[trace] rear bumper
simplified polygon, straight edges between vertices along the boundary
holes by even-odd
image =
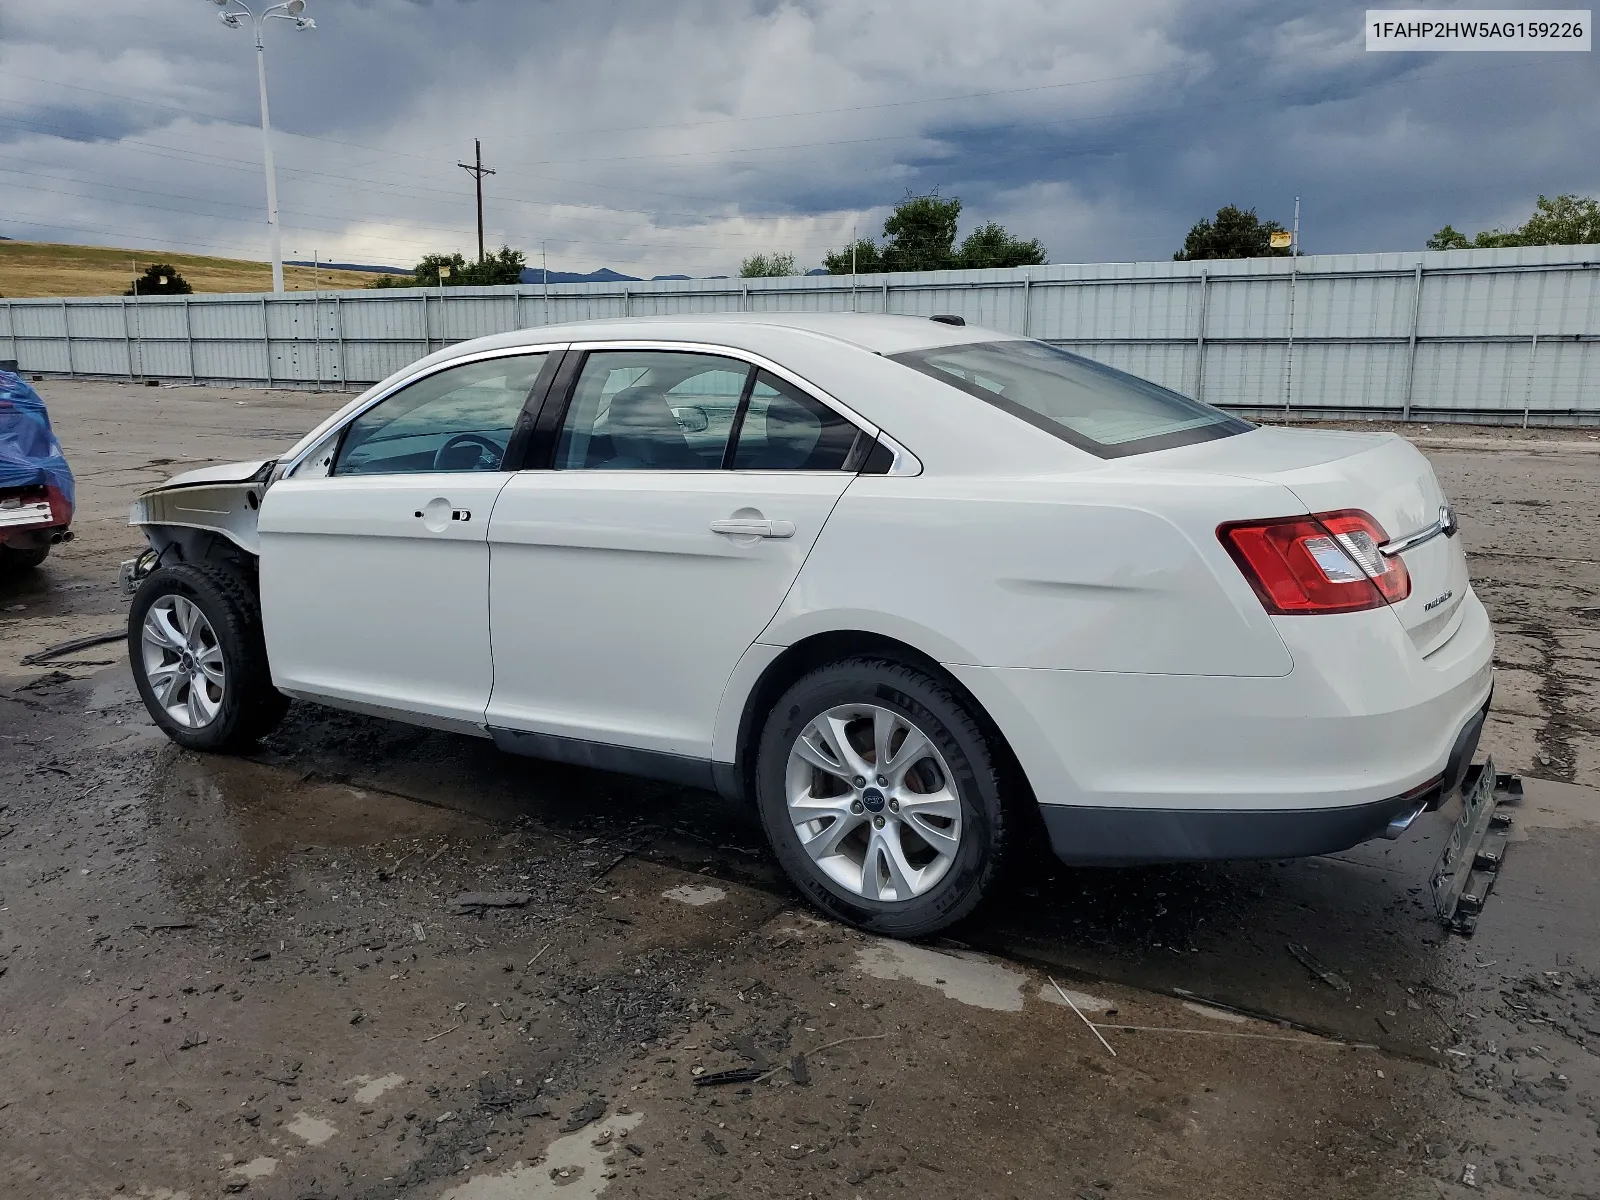
[[[1492,685],[1493,636],[1482,604],[1469,593],[1458,632],[1437,651],[1423,658],[1393,615],[1382,610],[1281,625],[1295,666],[1285,677],[1150,675],[950,666],[999,726],[1032,785],[1057,853],[1069,862],[1119,863],[1244,857],[1290,857],[1334,851],[1381,834],[1393,819],[1440,800],[1458,784],[1476,747]]]
[[[0,505],[0,545],[17,549],[34,549],[71,539],[68,530],[73,513],[72,507],[62,492],[53,487],[30,488],[7,490]]]
[[[1487,702],[1459,731],[1444,773],[1403,794],[1367,804],[1319,808],[1256,810],[1197,810],[1041,805],[1041,812],[1054,854],[1067,864],[1112,866],[1167,862],[1297,858],[1336,852],[1379,837],[1400,837],[1419,813],[1435,809],[1458,789],[1476,751],[1488,709]]]

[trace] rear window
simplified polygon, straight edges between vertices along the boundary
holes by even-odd
[[[895,361],[954,386],[1100,457],[1120,457],[1225,437],[1254,428],[1253,424],[1150,382],[1041,342],[1017,339],[928,349],[889,356]]]

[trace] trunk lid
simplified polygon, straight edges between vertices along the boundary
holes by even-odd
[[[1427,459],[1408,441],[1397,435],[1262,427],[1243,434],[1141,457],[1144,464],[1208,471],[1283,485],[1313,513],[1360,508],[1375,518],[1391,541],[1434,526],[1448,502]],[[1440,535],[1400,554],[1411,576],[1411,591],[1405,600],[1390,606],[1422,654],[1428,655],[1445,643],[1460,623],[1461,607],[1470,585],[1461,537]]]

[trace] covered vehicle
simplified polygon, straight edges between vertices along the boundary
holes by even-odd
[[[1403,830],[1459,787],[1483,725],[1493,677],[1491,625],[1470,584],[1454,517],[1426,458],[1399,436],[1264,428],[1043,342],[937,320],[862,314],[751,313],[600,321],[509,333],[452,346],[413,364],[334,414],[277,460],[193,471],[141,497],[133,513],[152,549],[131,572],[130,654],[152,717],[177,742],[198,749],[238,748],[273,727],[290,696],[489,739],[508,751],[706,787],[753,802],[789,878],[825,912],[884,934],[924,935],[971,913],[1012,851],[1037,835],[1066,862],[1099,864],[1316,855]]]
[[[0,572],[35,567],[44,561],[52,546],[71,539],[70,525],[75,505],[74,479],[52,429],[44,403],[35,390],[16,371],[0,369]]]

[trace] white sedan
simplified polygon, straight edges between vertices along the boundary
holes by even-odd
[[[1400,832],[1456,789],[1475,749],[1492,690],[1490,621],[1471,587],[1453,514],[1424,456],[1397,435],[1264,428],[1047,344],[935,317],[751,314],[605,321],[508,333],[448,347],[366,391],[276,460],[190,472],[141,497],[132,511],[152,548],[128,566],[131,664],[152,718],[178,743],[197,750],[239,749],[272,729],[292,697],[490,739],[507,751],[706,787],[754,803],[788,877],[826,913],[884,934],[928,934],[972,912],[1009,855],[1040,832],[1063,861],[1087,864],[1305,856]]]

